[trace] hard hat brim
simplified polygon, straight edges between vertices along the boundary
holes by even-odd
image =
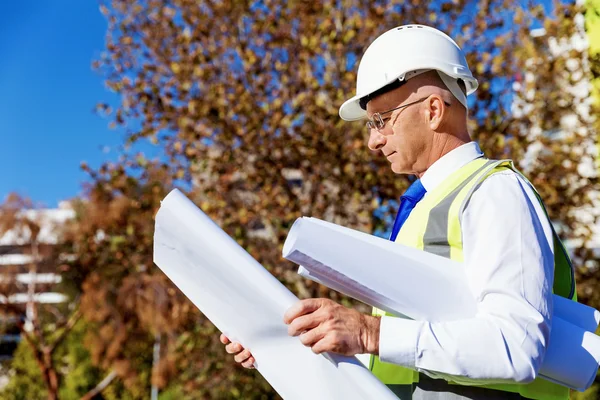
[[[361,108],[359,104],[360,96],[357,95],[344,102],[341,106],[339,110],[339,115],[343,120],[348,121],[355,121],[363,119],[367,117],[367,112]]]

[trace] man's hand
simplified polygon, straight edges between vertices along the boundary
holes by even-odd
[[[220,339],[221,342],[227,346],[225,348],[228,354],[234,354],[234,360],[245,368],[252,369],[254,368],[253,364],[255,363],[255,360],[251,353],[246,349],[238,342],[232,342],[224,335],[226,334],[221,334]]]
[[[379,354],[379,338],[380,318],[362,314],[355,310],[347,308],[328,299],[309,299],[300,301],[291,307],[284,315],[284,322],[289,325],[288,332],[290,336],[298,336],[303,344],[310,347],[314,353],[331,352],[349,356],[366,353]]]

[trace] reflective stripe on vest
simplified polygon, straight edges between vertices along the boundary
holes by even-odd
[[[435,189],[427,194],[415,207],[399,233],[396,242],[417,248],[461,262],[464,260],[463,253],[461,227],[461,217],[473,193],[485,179],[494,173],[509,169],[520,174],[514,167],[511,160],[495,161],[479,158],[467,164],[454,173]],[[527,384],[501,384],[478,386],[491,389],[519,393],[524,397],[533,399],[564,400],[569,398],[569,388],[537,378],[534,382]],[[555,254],[554,293],[575,300],[575,287],[573,269],[567,253],[553,228]],[[377,356],[371,356],[370,369],[382,382],[390,385],[418,383],[418,372],[392,364],[381,362]],[[381,310],[374,309],[373,315],[390,315]],[[535,193],[543,208],[543,203],[532,185],[527,181]]]

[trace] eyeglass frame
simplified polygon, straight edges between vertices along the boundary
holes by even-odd
[[[387,118],[384,122],[382,115],[385,114],[419,103],[429,98],[429,96],[417,100],[397,107],[386,111],[373,113],[370,119],[366,122],[366,126],[369,131],[373,129],[379,131],[384,128],[387,122]],[[449,107],[452,105],[444,100],[444,104]],[[378,128],[377,124],[381,125]]]

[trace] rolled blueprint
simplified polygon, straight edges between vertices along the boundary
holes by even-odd
[[[297,220],[290,231],[283,248],[283,256],[300,265],[299,274],[349,296],[399,316],[432,322],[474,317],[476,313],[476,303],[466,284],[466,278],[460,263],[429,253],[313,218],[304,217]],[[543,378],[580,391],[587,389],[594,380],[600,363],[600,338],[593,333],[600,319],[600,313],[595,309],[555,295],[552,329],[544,361],[538,373]]]
[[[584,330],[594,332],[600,323],[600,312],[594,308],[565,298],[557,295],[553,295],[553,315],[572,323],[584,329]]]
[[[541,377],[548,380],[580,391],[584,391],[591,386],[595,379],[600,361],[600,338],[593,333],[554,315],[552,319],[552,327],[549,342],[543,362],[538,372]]]
[[[342,287],[356,289],[360,298],[333,287],[332,288],[372,305],[371,299],[382,309],[395,314],[399,312],[413,319],[419,320],[436,321],[462,319],[466,315],[476,315],[476,306],[462,269],[447,265],[452,262],[441,257],[382,239],[377,237],[313,218],[300,218],[295,222],[286,239],[282,256],[302,266],[318,279],[327,281],[326,286],[333,282]],[[437,299],[453,299],[445,303]]]
[[[293,294],[256,261],[178,190],[173,190],[162,202],[156,217],[154,241],[154,262],[212,323],[234,341],[238,341],[251,351],[256,361],[255,367],[284,399],[397,399],[395,395],[354,358],[330,354],[316,355],[296,338],[288,336],[287,327],[283,321],[284,312],[298,300]]]

